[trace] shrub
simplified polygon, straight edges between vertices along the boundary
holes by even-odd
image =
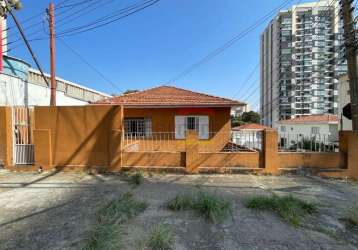
[[[157,224],[154,228],[151,233],[147,244],[149,249],[156,250],[167,250],[172,249],[172,246],[174,242],[174,235],[171,231],[166,225],[162,224]]]
[[[168,202],[167,207],[169,209],[175,211],[187,210],[192,208],[193,204],[193,197],[187,194],[179,194],[172,200]]]
[[[284,196],[280,197],[276,195],[271,196],[260,196],[254,197],[248,200],[246,204],[248,208],[263,210],[270,210],[276,212],[286,221],[295,226],[299,226],[301,222],[302,217],[318,211],[315,205],[294,197],[290,195],[288,196]]]
[[[132,194],[128,193],[125,193],[117,199],[110,202],[99,210],[97,213],[96,224],[92,233],[90,236],[84,249],[88,250],[103,249],[109,250],[114,249],[118,249],[120,245],[120,228],[121,224],[130,219],[134,217],[145,210],[148,205],[144,202],[138,201],[133,198]]]
[[[207,219],[208,219],[215,223],[223,220],[230,214],[231,208],[232,205],[230,201],[227,200],[209,193],[200,192],[197,198],[197,199],[193,205],[193,208],[200,214]]]
[[[167,208],[175,211],[186,210],[190,209],[195,210],[198,214],[207,219],[215,223],[220,222],[226,218],[230,213],[232,205],[231,201],[225,199],[209,193],[203,192],[199,192],[198,194],[193,196],[186,194],[177,195],[174,199],[168,202]]]
[[[130,176],[130,182],[135,185],[137,185],[137,186],[142,184],[144,182],[144,178],[143,173],[139,171],[140,172],[137,172]]]

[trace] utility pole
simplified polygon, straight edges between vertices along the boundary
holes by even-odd
[[[9,13],[13,19],[19,31],[21,36],[25,43],[25,44],[29,51],[34,61],[44,80],[47,86],[49,86],[47,79],[45,76],[41,67],[26,37],[23,29],[16,17],[13,13],[12,10],[13,9],[17,10],[21,8],[21,2],[18,0],[0,0],[1,6],[0,11],[0,15],[5,12],[5,16],[8,12]]]
[[[55,70],[56,62],[55,53],[56,55],[55,46],[55,28],[54,3],[50,3],[47,12],[48,10],[49,21],[50,41],[50,64],[51,86],[51,90],[50,105],[52,106],[56,106],[56,94],[57,86]]]
[[[353,130],[358,130],[358,86],[357,63],[357,59],[356,50],[357,48],[356,39],[355,22],[353,16],[353,11],[354,9],[352,5],[353,0],[341,0],[342,16],[343,20],[344,36],[346,56],[348,69],[348,73],[350,93],[351,105],[352,122],[352,126]]]

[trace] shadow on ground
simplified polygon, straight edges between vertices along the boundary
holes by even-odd
[[[347,209],[358,197],[358,186],[354,184],[298,176],[280,177],[240,175],[156,175],[146,178],[145,183],[135,188],[118,175],[94,175],[67,173],[53,173],[35,174],[0,172],[0,249],[81,249],[92,228],[97,210],[108,201],[131,189],[137,199],[146,201],[150,204],[146,211],[125,225],[119,237],[123,237],[123,249],[140,249],[144,245],[149,232],[153,226],[160,222],[168,225],[176,235],[174,249],[341,249],[357,249],[358,236],[354,230],[347,231],[343,222],[339,220]],[[280,194],[290,194],[320,204],[320,215],[309,219],[303,227],[296,228],[286,223],[278,216],[269,212],[257,212],[245,208],[245,200],[253,195],[268,194],[273,192]],[[213,224],[199,217],[193,212],[173,212],[165,209],[165,203],[179,193],[188,192],[197,192],[199,189],[213,192],[232,200],[234,205],[231,216],[222,223]]]

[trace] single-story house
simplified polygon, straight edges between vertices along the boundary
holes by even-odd
[[[237,144],[250,148],[260,149],[262,141],[262,131],[266,129],[271,129],[271,128],[260,124],[252,123],[248,123],[250,124],[246,124],[232,128],[232,141]]]
[[[328,144],[332,144],[338,141],[338,128],[339,120],[336,115],[328,114],[322,115],[308,115],[286,120],[281,120],[276,123],[278,131],[281,145],[291,146],[301,140],[313,140],[320,143]]]
[[[199,140],[207,142],[202,145],[202,150],[215,150],[225,146],[230,137],[231,124],[230,121],[230,113],[231,107],[236,106],[245,105],[244,103],[234,100],[191,91],[171,86],[160,86],[149,89],[105,99],[94,104],[101,104],[122,105],[124,108],[124,124],[125,144],[132,149],[138,149],[138,147],[145,147],[145,143],[149,140],[154,140],[162,145],[156,145],[159,151],[163,149],[163,143],[169,149],[170,145],[181,148],[185,146],[182,142],[176,142],[180,140],[184,141],[187,130],[193,130],[197,131]],[[145,141],[139,145],[133,146],[133,141],[138,142],[138,138]],[[167,141],[177,141],[171,144]]]

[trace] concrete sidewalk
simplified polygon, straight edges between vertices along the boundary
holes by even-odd
[[[176,236],[174,249],[357,249],[358,241],[357,229],[348,229],[340,218],[344,217],[348,208],[358,201],[358,184],[341,181],[327,180],[315,177],[287,176],[223,175],[159,175],[147,176],[143,184],[134,189],[123,177],[116,175],[90,175],[83,173],[71,173],[53,172],[38,174],[0,171],[0,249],[80,249],[93,226],[96,211],[105,203],[123,193],[131,190],[137,199],[144,200],[150,204],[147,210],[124,226],[122,234],[125,249],[139,249],[148,231],[158,222],[166,223],[172,228]],[[234,207],[232,217],[219,224],[212,224],[190,212],[173,213],[164,207],[165,203],[179,193],[187,191],[192,192],[198,189],[214,192],[233,200]],[[303,226],[296,228],[286,223],[274,213],[253,211],[244,206],[245,200],[253,195],[273,193],[281,195],[290,194],[306,200],[320,204],[320,211],[318,215],[308,219]]]

